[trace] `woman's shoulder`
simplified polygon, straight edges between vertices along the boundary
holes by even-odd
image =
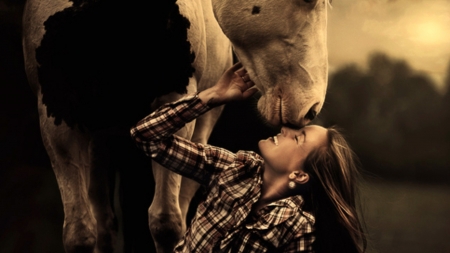
[[[240,177],[244,175],[261,173],[261,169],[263,164],[263,158],[254,151],[247,151],[241,150],[235,153],[235,159],[233,163],[231,163],[229,167],[221,173],[223,177],[227,178],[232,177]]]
[[[246,161],[253,162],[262,163],[263,161],[262,157],[257,153],[253,151],[245,150],[239,150],[236,154],[238,159],[242,161]]]

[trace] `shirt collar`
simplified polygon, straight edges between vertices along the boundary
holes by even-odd
[[[268,206],[285,206],[285,207],[293,209],[300,208],[303,206],[304,201],[301,195],[295,195],[293,196],[278,200],[267,205]]]
[[[266,206],[258,211],[257,217],[254,217],[254,222],[249,223],[245,226],[249,229],[266,230],[278,225],[284,222],[293,216],[297,216],[302,214],[301,208],[304,202],[302,197],[299,195],[289,197],[271,203]]]

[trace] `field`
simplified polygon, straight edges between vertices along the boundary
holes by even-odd
[[[369,253],[400,253],[404,252],[413,253],[450,253],[450,186],[446,185],[432,185],[404,182],[386,182],[378,180],[364,184],[363,191],[363,197],[365,200],[365,209],[366,221],[369,233]]]
[[[378,179],[366,182],[362,187],[362,196],[369,241],[368,253],[450,253],[450,186],[445,185],[422,184],[407,182],[395,182]],[[63,253],[61,235],[63,218],[62,207],[55,178],[50,168],[29,168],[23,167],[10,171],[8,176],[11,180],[6,180],[0,187],[2,203],[0,210],[0,248],[2,253],[31,253],[46,252]]]

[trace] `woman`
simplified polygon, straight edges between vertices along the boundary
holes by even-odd
[[[216,85],[194,96],[188,96],[178,101],[163,106],[139,122],[131,131],[132,136],[139,147],[149,156],[167,168],[207,186],[207,196],[199,205],[196,213],[184,237],[176,247],[174,252],[364,252],[366,247],[365,238],[355,205],[357,172],[352,151],[337,130],[313,125],[298,129],[283,127],[278,135],[259,142],[260,155],[251,151],[241,151],[234,153],[221,148],[191,142],[173,134],[184,125],[213,107],[233,101],[249,98],[257,91],[241,64],[236,64],[224,73]]]

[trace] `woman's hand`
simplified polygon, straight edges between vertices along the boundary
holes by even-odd
[[[199,95],[199,97],[202,101],[210,106],[216,106],[221,105],[227,103],[231,101],[242,100],[246,99],[250,97],[258,91],[254,86],[255,84],[251,81],[247,72],[242,66],[241,62],[238,62],[226,71],[221,77],[215,86],[209,88],[203,91]]]

